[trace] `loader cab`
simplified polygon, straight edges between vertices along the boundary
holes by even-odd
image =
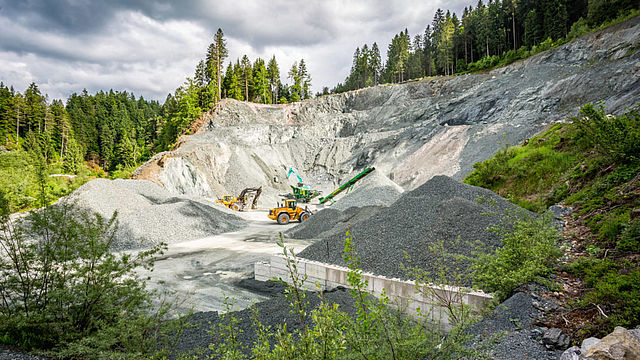
[[[289,208],[290,209],[295,210],[297,207],[297,201],[293,199],[288,199],[286,200],[285,201],[285,207]]]
[[[231,202],[232,198],[232,196],[230,195],[225,195],[223,196],[223,200],[226,204],[227,203]]]

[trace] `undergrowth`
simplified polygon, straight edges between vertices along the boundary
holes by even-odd
[[[580,330],[585,335],[599,335],[611,331],[615,325],[632,326],[640,325],[640,304],[640,290],[638,258],[640,254],[640,218],[632,212],[640,208],[640,110],[638,106],[616,115],[607,114],[603,105],[586,104],[569,123],[555,124],[518,146],[506,146],[491,159],[474,165],[474,171],[463,180],[468,184],[487,188],[526,208],[540,213],[558,202],[573,208],[571,225],[575,242],[573,252],[586,254],[564,269],[583,279],[586,286],[579,301],[573,302],[574,311],[594,308],[599,317]]]

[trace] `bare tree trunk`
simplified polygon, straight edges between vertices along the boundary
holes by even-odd
[[[488,36],[486,39],[486,56],[488,57],[490,56],[489,53]]]
[[[16,146],[19,147],[19,125],[20,113],[20,109],[18,109],[18,113],[16,119]]]
[[[221,98],[221,73],[220,54],[220,50],[219,48],[216,52],[216,56],[217,62],[216,66],[217,68],[217,83],[218,87],[217,100],[219,101]]]
[[[513,10],[512,15],[512,21],[513,39],[513,43],[514,51],[518,50],[517,49],[516,44],[515,24],[515,13]]]

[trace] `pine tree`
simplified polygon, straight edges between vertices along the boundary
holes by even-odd
[[[374,86],[378,84],[380,79],[380,74],[382,70],[381,55],[378,46],[375,41],[372,46],[371,53],[371,63],[373,82]]]
[[[250,101],[251,99],[249,96],[249,88],[251,80],[252,72],[251,63],[246,54],[242,58],[241,63],[242,75],[242,79],[244,87],[244,94],[245,100]]]
[[[289,97],[290,102],[296,102],[301,100],[302,86],[302,81],[299,72],[298,63],[294,61],[290,70],[289,69],[288,77],[293,83],[290,88],[291,93]]]
[[[304,59],[301,59],[298,68],[298,76],[300,80],[300,85],[299,85],[301,93],[300,97],[304,99],[309,99],[311,96],[311,89],[310,91],[311,83],[311,77],[306,67],[306,63],[305,63]]]
[[[269,62],[267,68],[268,77],[269,81],[271,95],[272,95],[271,99],[271,103],[278,103],[279,89],[280,77],[279,68],[276,59],[274,55]]]
[[[253,67],[253,87],[252,91],[258,98],[260,103],[269,103],[271,98],[268,74],[264,61],[260,58],[255,60]]]

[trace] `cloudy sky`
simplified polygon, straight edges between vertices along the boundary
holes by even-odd
[[[311,74],[314,93],[324,86],[333,87],[348,75],[355,47],[376,41],[383,52],[393,35],[407,28],[412,36],[423,31],[438,7],[460,13],[464,6],[471,4],[469,0],[433,0],[425,1],[385,0],[363,1],[335,0],[209,0],[0,0],[0,80],[21,92],[33,81],[51,98],[64,98],[85,88],[91,93],[103,89],[125,90],[163,102],[167,94],[183,83],[186,76],[192,76],[198,61],[203,58],[214,33],[219,28],[223,28],[229,51],[229,61],[247,54],[252,60],[258,57],[268,59],[275,54],[284,75],[294,61],[304,58]]]

